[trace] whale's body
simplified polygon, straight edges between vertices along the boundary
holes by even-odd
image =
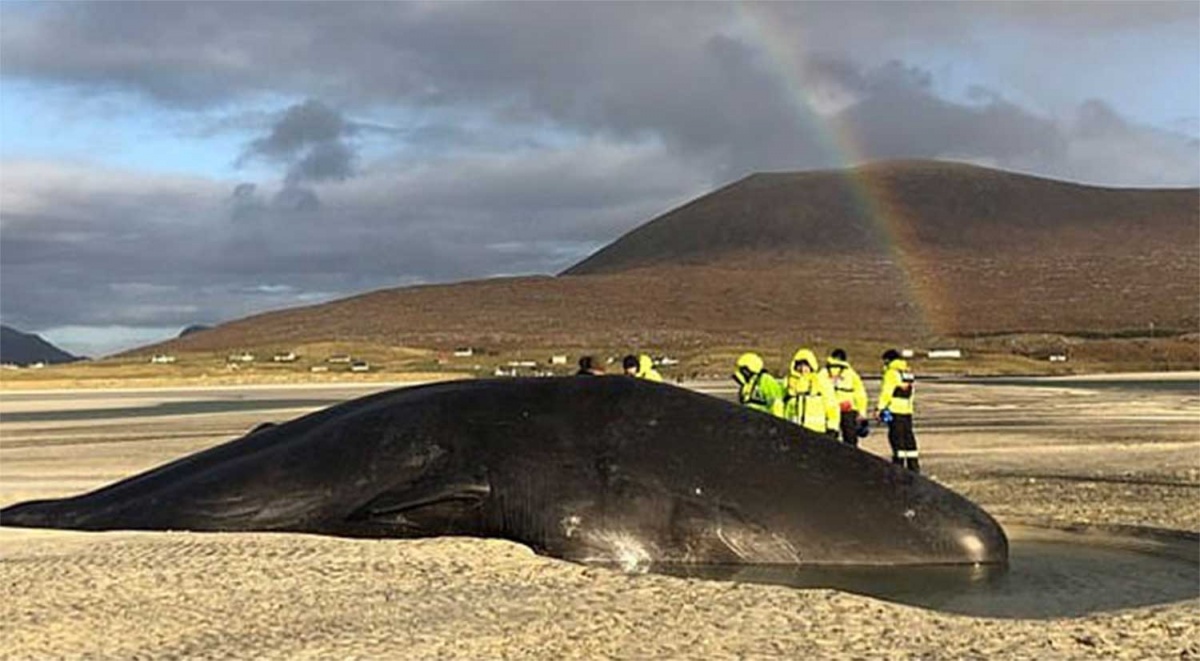
[[[0,510],[0,525],[95,530],[293,531],[346,536],[404,538],[455,535],[506,538],[548,555],[580,561],[632,563],[893,564],[1004,563],[1008,543],[1000,526],[981,508],[938,484],[851,447],[809,433],[796,425],[688,390],[624,377],[578,377],[449,382],[389,391],[340,404],[242,437],[78,497],[22,503]]]

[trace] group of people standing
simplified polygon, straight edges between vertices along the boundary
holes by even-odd
[[[854,447],[869,432],[868,399],[861,377],[851,365],[844,350],[834,348],[822,367],[813,351],[802,347],[792,357],[786,379],[781,384],[766,368],[762,357],[753,352],[742,354],[737,360],[733,377],[739,385],[739,402],[747,407],[786,419],[816,433],[828,435]],[[883,375],[876,411],[876,419],[888,426],[888,437],[895,463],[919,473],[919,458],[913,426],[914,375],[909,365],[894,348],[882,353]]]
[[[739,385],[738,400],[744,406],[791,421],[813,432],[827,435],[854,447],[869,433],[868,398],[862,379],[850,363],[844,349],[833,349],[822,366],[812,350],[802,347],[793,355],[786,378],[782,384],[766,368],[761,355],[751,352],[742,354],[737,360],[733,377]],[[909,365],[895,348],[882,353],[883,369],[882,383],[875,412],[876,419],[886,425],[894,463],[919,473],[919,458],[913,426],[914,375]],[[663,380],[649,355],[630,355],[623,357],[622,368],[627,376],[659,382]],[[579,375],[596,375],[604,373],[589,355],[579,359]]]
[[[663,377],[654,367],[654,360],[648,355],[644,354],[636,355],[631,354],[625,356],[622,361],[622,367],[625,375],[657,382],[663,382]],[[575,375],[587,376],[602,375],[604,372],[602,368],[596,365],[593,357],[584,355],[579,360],[579,368]]]

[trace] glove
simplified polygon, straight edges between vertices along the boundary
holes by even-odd
[[[892,412],[888,409],[883,409],[879,415],[879,419],[885,424],[891,424],[894,418]]]

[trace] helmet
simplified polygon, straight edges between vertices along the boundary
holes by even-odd
[[[900,358],[900,353],[896,349],[892,348],[887,350],[883,353],[881,357],[884,362],[890,362]]]
[[[637,357],[631,354],[625,356],[622,361],[623,369],[637,369],[639,365],[639,362]]]
[[[739,370],[743,368],[749,370],[752,374],[763,371],[765,365],[763,359],[757,354],[752,352],[748,352],[741,355],[737,360],[736,365]]]
[[[758,354],[752,352],[748,352],[740,355],[736,362],[736,368],[733,375],[734,380],[740,384],[744,385],[748,383],[754,375],[764,370],[764,362]]]
[[[834,359],[843,361],[847,360],[847,356],[846,351],[840,348],[836,348],[830,353],[830,357]]]

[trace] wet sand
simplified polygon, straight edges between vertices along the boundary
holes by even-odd
[[[0,528],[0,657],[469,658],[817,658],[1150,657],[1200,657],[1200,585],[1181,601],[1178,589],[1151,603],[1075,617],[1000,618],[963,615],[832,590],[623,573],[538,557],[522,546],[502,541],[461,539],[364,541],[281,534],[83,533]],[[1008,526],[1082,527],[1091,532],[1200,531],[1200,388],[1159,389],[1063,383],[1024,385],[931,382],[923,386],[917,426],[926,474],[977,501]],[[78,493],[242,434],[263,420],[285,420],[305,412],[304,406],[260,411],[249,408],[199,414],[5,422],[5,414],[56,408],[105,408],[71,395],[55,405],[5,396],[0,403],[0,504]],[[107,406],[152,406],[177,396],[147,391],[132,399],[106,392]],[[886,456],[886,436],[878,429],[865,442],[866,450]],[[322,393],[261,395],[265,399],[306,399]]]

